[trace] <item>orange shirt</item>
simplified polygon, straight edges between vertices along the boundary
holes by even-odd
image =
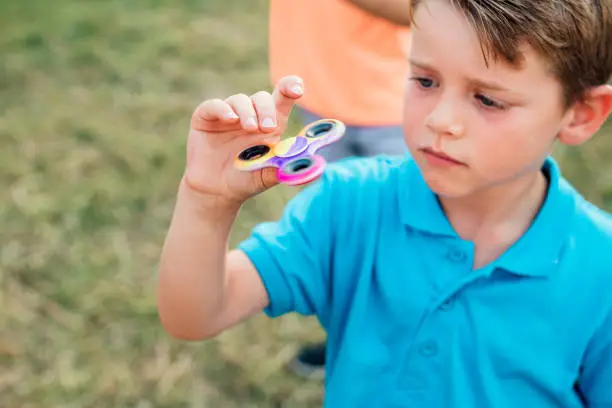
[[[301,106],[317,115],[341,120],[351,125],[395,125],[402,122],[403,94],[408,72],[405,44],[409,28],[398,26],[368,13],[343,0],[270,0],[269,49],[271,78],[274,84],[283,76],[295,74],[304,78],[305,94],[300,100]]]

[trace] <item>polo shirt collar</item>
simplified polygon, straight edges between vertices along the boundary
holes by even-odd
[[[574,191],[561,176],[558,165],[552,157],[548,157],[542,167],[549,179],[547,195],[543,205],[530,227],[523,236],[500,257],[495,261],[492,269],[500,268],[515,275],[547,277],[557,266],[575,211]],[[448,220],[435,194],[430,190],[414,160],[407,157],[399,178],[400,220],[406,225],[427,234],[461,240]]]

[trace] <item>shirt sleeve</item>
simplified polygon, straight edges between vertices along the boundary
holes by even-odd
[[[289,202],[279,220],[274,222],[265,222],[255,227],[248,238],[242,242],[238,246],[252,261],[262,279],[269,297],[269,304],[264,311],[270,317],[276,317],[291,312],[307,315],[318,315],[320,319],[328,312],[332,235],[331,182],[327,172],[316,182],[295,195]]]
[[[578,385],[585,400],[587,408],[612,408],[612,310],[608,314],[607,319],[600,328],[590,343],[584,358],[582,373],[578,381]]]

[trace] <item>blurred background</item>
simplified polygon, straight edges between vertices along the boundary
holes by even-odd
[[[205,98],[270,88],[267,66],[267,0],[56,0],[0,1],[0,408],[77,407],[319,407],[322,400],[321,382],[301,380],[287,372],[284,366],[302,343],[325,339],[315,320],[290,316],[271,321],[261,315],[213,340],[196,345],[171,340],[158,323],[155,302],[156,267],[184,163],[185,141],[192,109]],[[612,124],[608,123],[596,139],[582,147],[554,153],[568,177],[588,199],[612,211]],[[279,186],[246,204],[231,237],[233,244],[246,236],[255,223],[278,217],[284,203],[296,190]]]

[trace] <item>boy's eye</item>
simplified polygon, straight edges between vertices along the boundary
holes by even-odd
[[[433,86],[433,80],[426,78],[421,78],[420,77],[419,82],[423,88],[429,88]]]
[[[422,77],[415,77],[411,79],[415,81],[416,81],[422,89],[423,88],[427,89],[435,86],[435,84],[434,80],[428,78]]]
[[[478,94],[474,97],[484,106],[488,108],[492,108],[502,110],[505,108],[505,105],[481,94]]]

